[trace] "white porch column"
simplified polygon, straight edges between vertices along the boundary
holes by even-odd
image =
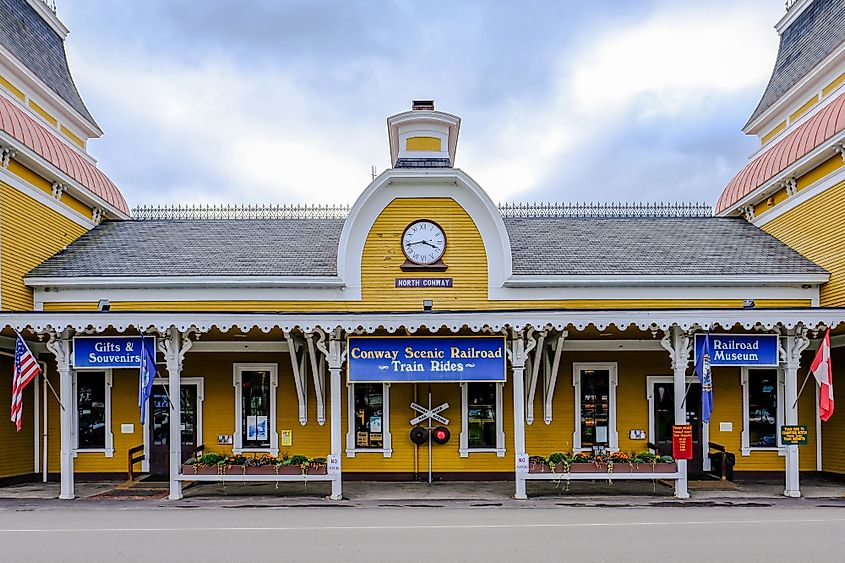
[[[788,331],[780,339],[780,347],[781,364],[784,371],[784,401],[785,417],[784,424],[789,425],[798,425],[798,417],[797,396],[798,390],[798,374],[801,354],[810,344],[807,334],[807,329],[800,325],[796,328]],[[796,498],[801,497],[799,481],[799,445],[787,445],[786,449],[785,466],[785,485],[784,496]]]
[[[509,354],[512,368],[514,432],[514,452],[515,460],[521,455],[526,453],[525,436],[525,396],[524,377],[525,363],[528,357],[528,353],[535,347],[536,341],[528,335],[527,342],[521,333],[515,333],[511,340]],[[514,498],[520,500],[527,499],[526,490],[526,480],[524,474],[515,470],[515,491]]]
[[[341,394],[342,386],[341,382],[342,376],[341,369],[344,353],[341,339],[339,335],[332,335],[329,345],[330,399],[331,433],[331,455],[336,457],[339,463],[341,459],[342,441],[342,422],[341,409],[342,401]],[[342,500],[342,475],[339,470],[332,478],[332,487],[331,500]]]
[[[163,340],[159,345],[159,350],[164,353],[168,372],[168,394],[171,402],[169,432],[170,454],[170,500],[178,500],[182,498],[182,483],[179,479],[181,471],[182,456],[181,439],[181,371],[185,355],[192,345],[191,339],[184,337],[175,326],[171,326]]]
[[[74,451],[77,445],[73,443],[73,429],[75,409],[75,401],[73,395],[73,372],[70,366],[71,362],[70,346],[72,338],[72,332],[67,330],[58,335],[52,332],[46,345],[48,349],[56,358],[59,380],[61,404],[60,425],[60,492],[59,499],[70,500],[75,498],[74,481]]]
[[[669,351],[673,370],[674,406],[674,423],[680,425],[687,424],[685,397],[686,391],[686,372],[688,368],[692,346],[692,337],[684,332],[679,326],[673,325],[661,343]],[[676,460],[680,476],[675,482],[675,497],[681,499],[689,499],[688,486],[688,475],[687,460]]]

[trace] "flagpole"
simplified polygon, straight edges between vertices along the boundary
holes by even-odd
[[[796,406],[811,374],[811,370],[810,372],[809,370],[796,397],[796,399],[792,407],[793,409]]]

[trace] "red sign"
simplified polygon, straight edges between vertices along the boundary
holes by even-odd
[[[673,425],[672,434],[673,456],[674,460],[691,460],[693,457],[693,445],[692,426],[688,424],[686,425]]]

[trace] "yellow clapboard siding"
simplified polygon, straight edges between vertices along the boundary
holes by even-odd
[[[231,301],[148,301],[123,301],[111,302],[111,311],[204,311],[227,312],[352,312],[385,310],[390,311],[400,310],[364,301],[346,302],[254,301]],[[563,300],[547,301],[489,301],[482,305],[463,307],[460,302],[449,308],[456,310],[510,310],[517,308],[525,310],[560,309],[695,309],[699,308],[728,309],[742,308],[743,300]],[[97,309],[97,302],[59,302],[44,302],[44,311],[92,311]],[[810,299],[755,300],[756,308],[773,308],[806,307],[811,305]],[[443,306],[438,310],[449,310]],[[421,305],[423,297],[418,300]]]
[[[822,423],[822,467],[825,472],[845,473],[845,450],[842,446],[845,442],[845,409],[834,409],[834,413],[828,421]],[[832,348],[831,362],[834,372],[833,378],[835,382],[845,381],[845,349],[839,348]]]
[[[75,134],[73,132],[63,125],[61,125],[60,128],[61,133],[63,134],[76,145],[83,149],[85,148],[85,141]]]
[[[23,92],[2,76],[0,76],[0,87],[3,87],[5,89],[22,102],[26,101],[25,100],[25,96]]]
[[[845,306],[845,255],[842,251],[842,240],[845,240],[845,208],[841,204],[845,195],[845,181],[819,194],[764,225],[763,229],[826,269],[831,273],[830,281],[821,287],[820,303],[822,307]]]
[[[0,183],[0,304],[3,310],[31,310],[33,306],[32,291],[23,284],[23,276],[32,269],[84,233],[85,229],[65,217],[6,184]]]
[[[841,84],[845,83],[845,73],[844,72],[822,89],[822,95],[826,96],[836,89]]]
[[[0,444],[2,444],[2,455],[0,455],[0,479],[10,477],[34,474],[34,419],[35,415],[34,406],[34,392],[37,386],[34,382],[24,390],[23,404],[22,428],[20,432],[16,431],[15,425],[8,420],[8,416],[4,416],[3,422],[0,426]],[[0,355],[0,402],[6,410],[11,403],[11,394],[13,366],[12,357]]]

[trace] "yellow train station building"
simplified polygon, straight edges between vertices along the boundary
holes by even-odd
[[[345,480],[409,480],[432,479],[513,480],[515,498],[526,498],[535,479],[647,479],[671,481],[679,498],[688,498],[687,480],[731,471],[734,478],[782,477],[786,496],[799,497],[801,474],[845,475],[845,407],[822,423],[815,379],[798,395],[824,331],[831,329],[833,380],[845,373],[845,220],[845,6],[841,1],[796,1],[776,27],[782,41],[772,79],[744,131],[761,139],[760,149],[729,184],[714,208],[696,204],[496,204],[470,174],[457,167],[461,119],[422,99],[386,120],[391,166],[366,186],[348,186],[360,193],[352,206],[129,207],[119,190],[98,168],[85,145],[102,133],[75,88],[64,53],[65,27],[41,0],[0,0],[16,26],[0,18],[0,401],[8,405],[17,330],[43,365],[43,375],[24,391],[24,430],[0,424],[0,482],[60,479],[62,499],[75,498],[74,480],[122,477],[129,473],[165,476],[172,500],[181,498],[184,482],[329,480],[337,500]],[[139,348],[143,337],[156,350],[157,378],[141,424],[139,405]],[[701,383],[694,367],[706,339],[712,359],[712,415],[705,421]],[[692,459],[672,459],[674,425],[690,425]],[[805,428],[805,444],[785,444],[782,428]],[[411,438],[430,426],[434,444]],[[578,456],[598,460],[575,470]]]

